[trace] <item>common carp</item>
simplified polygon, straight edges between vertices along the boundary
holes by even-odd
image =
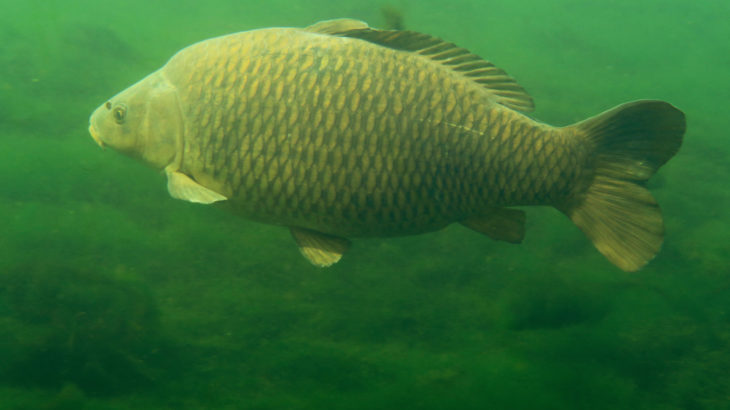
[[[498,240],[520,243],[524,236],[525,212],[513,206],[543,205],[556,207],[572,220],[608,260],[627,272],[638,270],[656,255],[663,241],[664,227],[660,209],[644,183],[679,150],[685,130],[685,114],[667,102],[646,100],[627,103],[573,125],[555,128],[521,114],[534,108],[530,95],[501,69],[452,43],[418,32],[375,29],[360,21],[343,19],[321,22],[306,28],[268,28],[227,35],[196,43],[176,53],[164,66],[101,105],[91,116],[89,131],[96,142],[138,159],[166,173],[168,193],[174,198],[205,204],[223,202],[231,212],[257,221],[289,227],[302,254],[318,267],[337,262],[350,245],[349,238],[409,235],[434,231],[456,222]]]

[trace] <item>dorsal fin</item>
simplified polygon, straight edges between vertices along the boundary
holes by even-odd
[[[359,29],[369,29],[369,26],[364,22],[359,20],[342,18],[343,19],[336,19],[321,21],[306,27],[304,30],[316,33],[338,35],[342,32]]]
[[[497,102],[510,108],[522,111],[530,111],[534,109],[534,104],[532,99],[526,91],[500,68],[463,48],[459,47],[454,44],[426,34],[410,31],[388,30],[381,30],[370,28],[363,22],[356,20],[340,19],[321,22],[307,28],[307,30],[326,34],[360,39],[383,46],[394,49],[417,53],[434,61],[441,64],[484,87],[495,96]]]

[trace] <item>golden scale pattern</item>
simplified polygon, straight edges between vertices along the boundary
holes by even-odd
[[[359,236],[415,233],[439,228],[449,223],[482,214],[490,206],[550,204],[563,198],[578,176],[583,161],[564,134],[487,100],[484,90],[414,54],[397,51],[357,40],[327,36],[295,37],[282,32],[263,30],[211,40],[195,45],[176,56],[169,76],[181,91],[186,118],[186,137],[183,170],[197,179],[205,176],[223,183],[238,211],[249,217],[278,224],[299,226],[343,236]]]

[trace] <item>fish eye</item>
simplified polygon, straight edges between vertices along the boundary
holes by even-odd
[[[105,103],[105,107],[107,110],[111,110],[112,105],[110,101],[108,101]]]
[[[123,104],[119,104],[112,110],[112,114],[117,124],[123,124],[126,116],[127,107]]]

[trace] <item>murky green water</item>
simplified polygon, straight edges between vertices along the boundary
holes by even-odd
[[[344,2],[244,1],[5,1],[0,22],[0,409],[388,409],[538,409],[730,409],[730,200],[727,131],[730,94],[730,3],[711,1],[447,1]],[[112,151],[101,151],[87,134],[88,115],[102,101],[161,66],[175,51],[198,40],[231,32],[271,26],[303,26],[327,18],[354,17],[380,27],[394,22],[380,7],[402,14],[404,27],[444,37],[485,57],[512,74],[537,101],[533,116],[552,124],[569,124],[631,99],[654,98],[670,101],[687,113],[688,129],[682,149],[649,183],[664,212],[667,234],[662,253],[642,271],[628,275],[608,263],[564,216],[551,209],[528,209],[528,236],[520,247],[496,242],[458,226],[420,237],[360,240],[338,265],[324,270],[312,267],[299,255],[287,230],[237,219],[221,211],[170,199],[162,176]]]

